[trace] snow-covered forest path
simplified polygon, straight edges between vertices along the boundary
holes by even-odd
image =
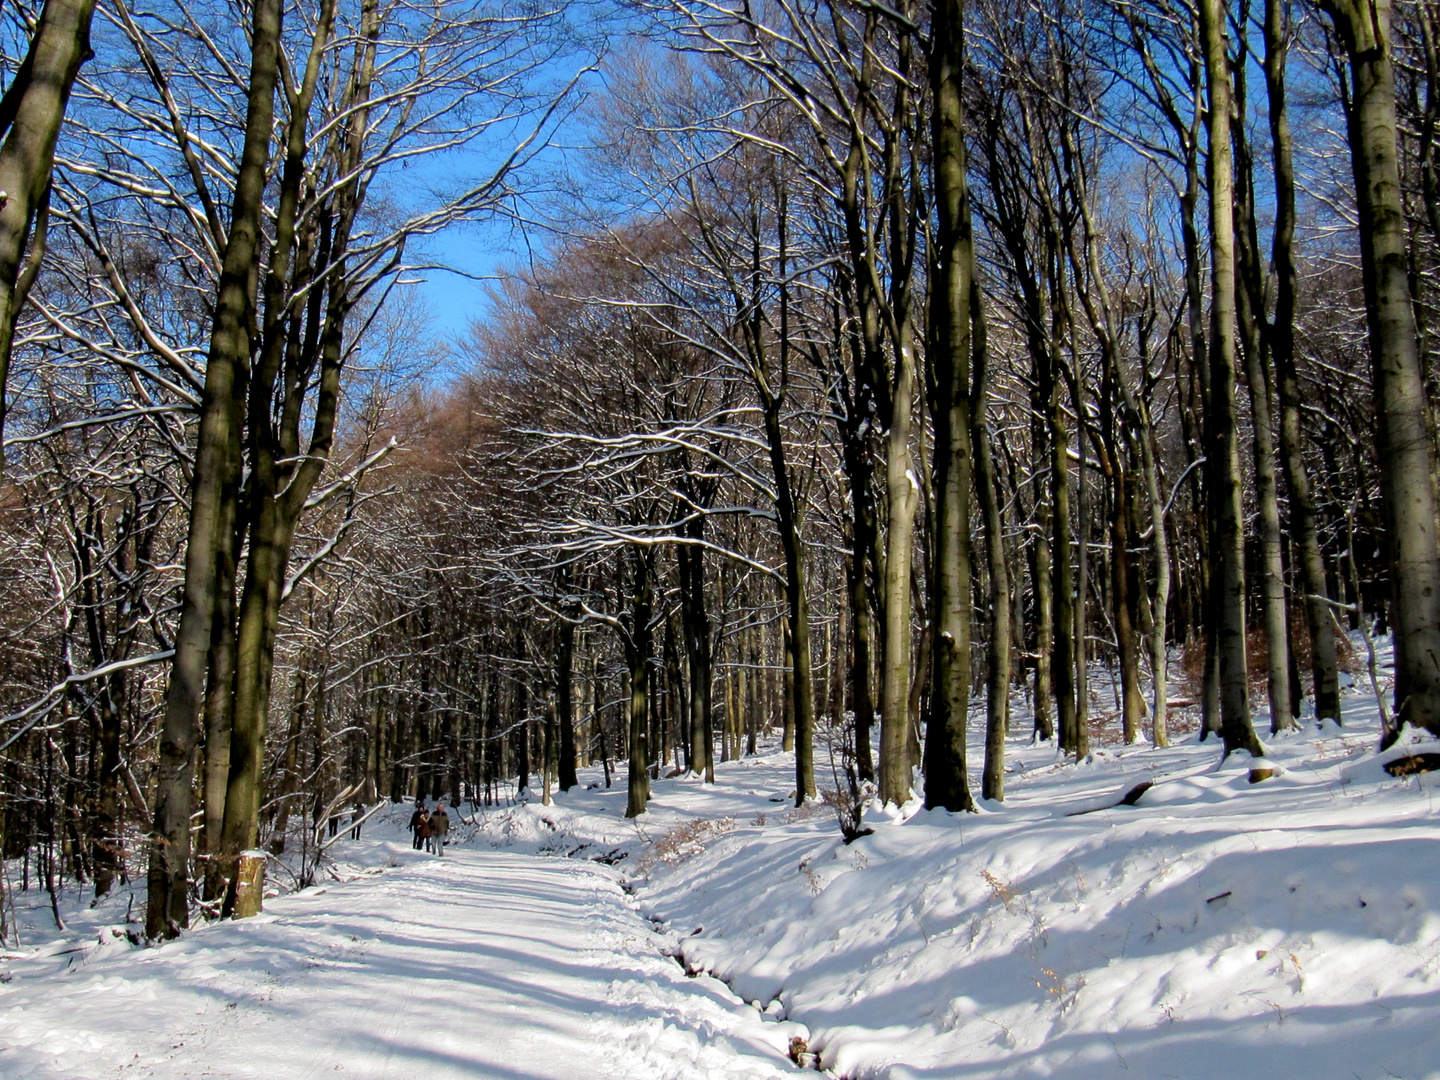
[[[330,1075],[395,1080],[536,1080],[610,1077],[759,1079],[792,1072],[782,1050],[795,1027],[763,1018],[710,977],[687,978],[605,867],[592,862],[453,848],[444,860],[423,857],[371,880],[323,887],[273,901],[260,918],[206,927],[141,955],[118,942],[62,977],[9,987],[0,1044],[0,1076],[19,1077],[308,1078]]]

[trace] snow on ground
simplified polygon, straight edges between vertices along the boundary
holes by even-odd
[[[870,809],[871,834],[845,846],[829,810],[792,812],[780,801],[794,789],[790,754],[723,764],[714,790],[689,778],[658,781],[650,814],[622,823],[623,790],[590,790],[490,815],[481,832],[500,844],[628,863],[642,908],[667,924],[689,969],[714,973],[753,1004],[805,1024],[824,1067],[843,1077],[882,1080],[1009,1077],[1366,1080],[1440,1080],[1440,831],[1436,827],[1438,773],[1395,780],[1380,767],[1401,749],[1378,755],[1374,698],[1356,693],[1346,698],[1347,724],[1267,739],[1275,778],[1250,784],[1247,759],[1221,763],[1217,745],[1188,739],[1170,748],[1104,746],[1080,767],[1058,759],[1054,747],[1011,740],[1007,800],[973,815]],[[1147,779],[1155,785],[1132,806],[1112,806]],[[1440,744],[1407,739],[1410,750],[1440,751]]]
[[[0,1076],[308,1077],[337,1072],[379,1077],[767,1077],[798,1073],[783,1056],[792,1038],[804,1038],[830,1074],[855,1080],[948,1080],[1019,1077],[1269,1080],[1440,1080],[1440,773],[1391,779],[1381,765],[1405,749],[1380,754],[1373,696],[1348,695],[1346,723],[1268,739],[1272,778],[1251,785],[1246,760],[1220,761],[1218,746],[1188,737],[1168,749],[1103,745],[1081,766],[1023,738],[1021,716],[1008,749],[1007,801],[971,814],[869,808],[871,834],[845,846],[827,805],[792,809],[793,756],[777,752],[719,766],[713,787],[686,776],[654,781],[650,813],[625,821],[623,780],[605,790],[598,768],[582,771],[583,788],[541,803],[478,810],[442,862],[393,843],[406,807],[364,841],[336,846],[353,879],[270,901],[261,919],[205,927],[159,949],[134,949],[124,942],[120,899],[75,920],[71,939],[52,934],[0,963]],[[1131,807],[1115,805],[1142,780],[1154,783]],[[822,787],[833,785],[824,746],[817,752]],[[1440,751],[1440,744],[1408,737],[1407,750]],[[29,894],[31,934],[45,912]]]
[[[392,1080],[545,1080],[582,1076],[764,1080],[796,1072],[784,1052],[801,1027],[756,1013],[712,978],[687,978],[622,890],[617,874],[600,864],[452,846],[443,860],[407,850],[409,844],[389,846],[389,868],[352,882],[319,886],[268,902],[266,913],[250,920],[209,925],[155,949],[136,949],[107,929],[106,942],[80,957],[51,947],[8,960],[11,981],[0,988],[0,1078],[86,1078],[129,1076],[182,1080],[201,1077],[279,1080],[335,1075]]]

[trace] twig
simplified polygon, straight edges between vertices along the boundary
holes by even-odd
[[[319,853],[322,853],[338,840],[345,835],[347,830],[352,831],[360,827],[372,817],[376,815],[386,804],[387,800],[382,799],[359,819],[351,822],[347,828],[340,829],[335,836],[329,838],[320,846]]]
[[[1395,731],[1394,719],[1387,700],[1379,685],[1377,658],[1373,640],[1365,624],[1364,613],[1358,603],[1353,605],[1344,604],[1323,596],[1308,594],[1306,598],[1310,600],[1318,600],[1328,605],[1332,609],[1330,613],[1336,630],[1343,638],[1345,631],[1333,609],[1354,613],[1367,651],[1367,670],[1382,721],[1382,729],[1387,736]]]

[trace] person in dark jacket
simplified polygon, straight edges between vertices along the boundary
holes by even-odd
[[[415,805],[415,809],[409,823],[409,827],[413,835],[412,849],[419,850],[424,846],[425,837],[428,833],[428,829],[422,834],[422,823],[428,823],[428,818],[423,799],[418,799]]]

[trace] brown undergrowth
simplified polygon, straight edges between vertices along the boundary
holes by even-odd
[[[736,824],[734,817],[712,819],[698,818],[687,821],[667,831],[656,838],[640,860],[637,869],[641,875],[647,874],[657,865],[674,866],[702,852],[709,841],[734,829]]]

